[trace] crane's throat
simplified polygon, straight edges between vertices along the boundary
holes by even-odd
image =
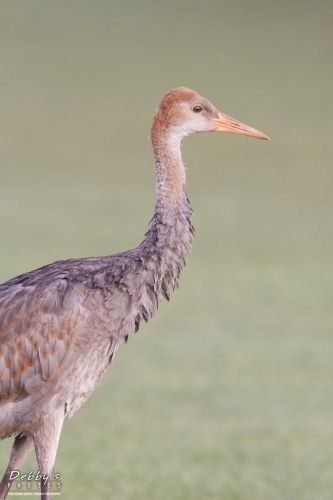
[[[148,265],[154,268],[154,288],[158,295],[168,296],[168,289],[177,286],[177,280],[185,264],[187,255],[191,247],[194,230],[192,223],[192,211],[185,190],[186,183],[185,170],[182,161],[180,147],[180,139],[176,139],[166,136],[161,138],[157,143],[153,143],[153,148],[155,159],[156,181],[156,194],[154,215],[144,243],[144,253]],[[149,262],[149,258],[153,266]]]

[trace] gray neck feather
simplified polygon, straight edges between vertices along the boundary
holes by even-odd
[[[141,257],[152,274],[155,292],[158,296],[162,295],[169,299],[168,288],[177,286],[177,280],[186,262],[187,255],[191,247],[194,230],[191,222],[192,210],[185,189],[185,170],[181,159],[180,140],[182,139],[172,134],[161,137],[157,144],[153,144],[156,174],[156,194],[154,215],[145,239],[140,246]]]

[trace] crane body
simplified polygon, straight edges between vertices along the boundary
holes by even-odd
[[[18,469],[34,447],[40,472],[47,476],[53,467],[63,422],[78,410],[98,385],[107,368],[112,361],[120,343],[138,331],[141,321],[148,321],[156,314],[158,302],[162,297],[169,299],[170,292],[176,287],[193,240],[192,210],[185,191],[185,171],[181,157],[180,144],[183,137],[195,132],[212,131],[231,132],[264,139],[269,139],[264,134],[221,113],[208,101],[192,90],[182,87],[170,91],[164,96],[154,117],[151,132],[151,140],[155,160],[156,182],[155,210],[149,229],[142,243],[136,248],[116,255],[59,261],[10,280],[0,286],[0,438],[15,437],[8,465],[0,485],[0,500],[5,499],[11,483],[10,472]],[[47,485],[42,482],[41,493],[46,500],[51,498]]]

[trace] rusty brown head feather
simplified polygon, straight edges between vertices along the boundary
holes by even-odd
[[[206,99],[194,91],[184,87],[180,87],[171,90],[165,94],[154,117],[151,132],[151,138],[153,146],[171,129],[174,134],[178,135],[180,139],[192,133],[201,132],[229,132],[264,139],[269,139],[265,134],[234,119],[219,111]]]

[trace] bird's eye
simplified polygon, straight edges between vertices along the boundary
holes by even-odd
[[[201,113],[203,111],[203,107],[200,105],[197,104],[192,107],[192,111],[195,113]]]

